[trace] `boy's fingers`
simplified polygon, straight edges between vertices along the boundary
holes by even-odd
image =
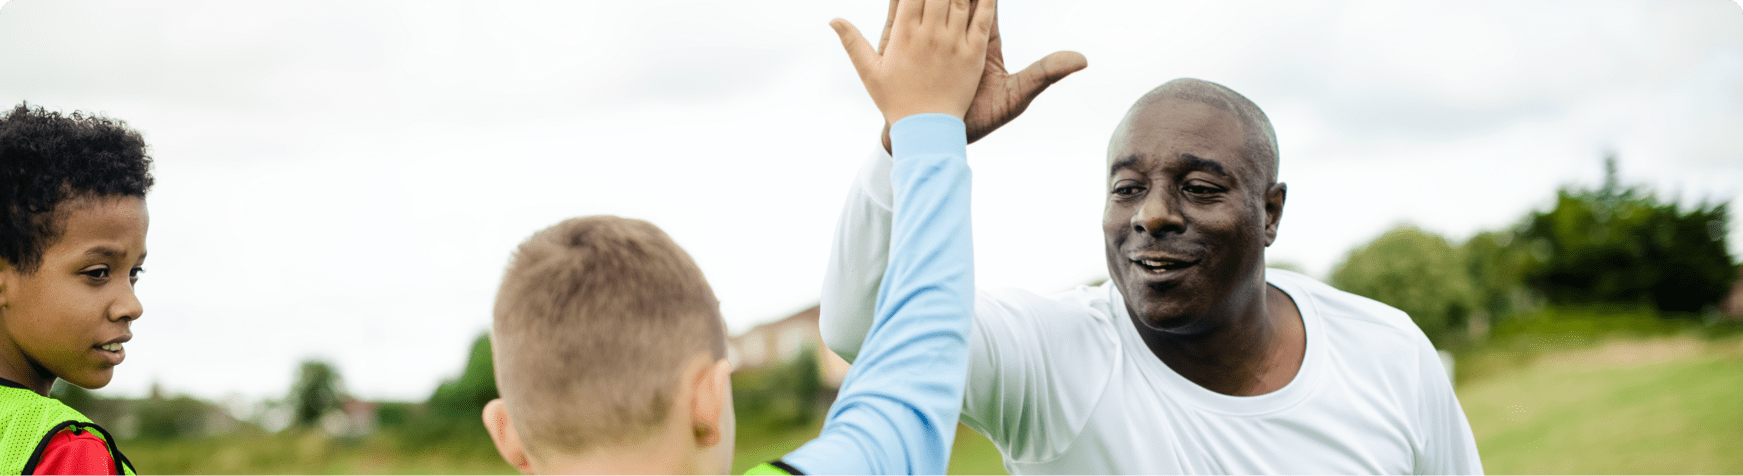
[[[924,0],[899,0],[898,4],[893,15],[896,19],[891,29],[910,29],[919,26],[921,21]]]
[[[891,31],[897,16],[897,10],[900,0],[891,0],[889,6],[880,40],[877,46],[877,50],[880,54],[884,52],[891,37]]]
[[[861,33],[848,21],[838,18],[831,21],[830,25],[837,33],[850,60],[863,81],[867,76],[878,53],[873,51]]]
[[[921,24],[926,25],[928,30],[933,30],[947,27],[949,20],[948,16],[951,0],[925,0],[924,16],[921,21]]]
[[[964,31],[970,21],[970,0],[951,0],[949,6],[949,17],[947,26],[949,31],[956,32]]]
[[[973,22],[970,26],[971,31],[978,36],[978,40],[983,42],[989,39],[996,18],[997,0],[980,0],[975,10]]]

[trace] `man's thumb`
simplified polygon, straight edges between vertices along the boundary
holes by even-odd
[[[1021,96],[1032,98],[1047,87],[1069,75],[1087,67],[1087,60],[1082,54],[1072,51],[1058,51],[1044,57],[1013,75],[1014,85]]]

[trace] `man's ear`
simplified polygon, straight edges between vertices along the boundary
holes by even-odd
[[[1285,183],[1279,182],[1271,186],[1266,192],[1264,199],[1264,208],[1266,213],[1265,222],[1265,246],[1269,246],[1275,241],[1283,211],[1287,193],[1287,187]]]
[[[691,413],[696,442],[699,447],[710,447],[721,443],[727,432],[734,430],[724,426],[734,424],[724,418],[729,410],[731,388],[730,384],[731,364],[725,359],[720,359],[711,365],[703,367],[696,378]]]
[[[527,455],[506,409],[506,404],[501,398],[490,400],[483,410],[483,421],[489,435],[503,459],[524,474],[533,474]]]

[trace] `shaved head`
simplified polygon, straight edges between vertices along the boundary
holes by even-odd
[[[1233,115],[1243,129],[1244,139],[1243,155],[1260,172],[1263,183],[1276,183],[1279,159],[1276,136],[1267,116],[1255,103],[1231,89],[1216,83],[1192,78],[1179,78],[1161,85],[1148,92],[1135,103],[1121,123],[1115,136],[1116,140],[1124,135],[1124,131],[1135,125],[1131,123],[1137,113],[1168,99],[1184,100],[1208,105]]]

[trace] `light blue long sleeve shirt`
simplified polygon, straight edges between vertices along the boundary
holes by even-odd
[[[829,414],[820,436],[781,459],[785,464],[808,474],[942,474],[946,470],[961,407],[968,366],[968,337],[973,313],[974,292],[970,202],[970,172],[966,160],[966,138],[963,121],[944,114],[924,114],[906,117],[892,126],[894,207],[889,261],[876,302],[874,322]]]

